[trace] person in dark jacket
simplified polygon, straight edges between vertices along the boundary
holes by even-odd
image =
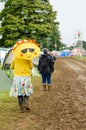
[[[40,56],[38,66],[38,71],[41,73],[42,79],[43,90],[45,91],[48,84],[48,90],[52,89],[51,88],[51,75],[54,70],[54,67],[53,60],[52,56],[48,54],[48,49],[46,48],[43,49],[43,54]]]

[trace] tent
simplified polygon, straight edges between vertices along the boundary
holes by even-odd
[[[6,64],[5,64],[5,60],[7,60],[6,63],[7,63],[7,65],[10,65],[10,59],[9,59],[9,62],[8,62],[8,58],[7,57],[10,51],[8,51],[8,53],[5,56],[3,61],[2,68],[0,69],[0,91],[7,91],[10,90],[11,87],[12,85],[12,80],[6,75],[5,70],[6,69],[5,66],[6,66]],[[7,62],[8,62],[8,63]]]
[[[10,89],[12,85],[12,80],[6,75],[4,70],[0,70],[0,91],[6,91],[10,90]]]
[[[2,64],[2,69],[9,69],[11,63],[13,58],[14,57],[12,53],[12,49],[10,49],[6,55],[4,59],[3,66]]]
[[[62,50],[61,53],[61,57],[66,57],[70,56],[70,50]]]
[[[0,48],[0,62],[2,66],[4,59],[6,55],[10,49],[11,48]]]

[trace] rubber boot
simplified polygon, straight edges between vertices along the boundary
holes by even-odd
[[[18,101],[20,109],[20,112],[23,113],[24,112],[23,101],[23,96],[18,96]]]
[[[51,89],[51,85],[48,85],[48,91],[52,90]]]
[[[25,110],[29,111],[30,109],[28,104],[29,98],[30,97],[25,95],[24,98],[24,106]]]
[[[43,85],[43,91],[46,91],[46,85]]]

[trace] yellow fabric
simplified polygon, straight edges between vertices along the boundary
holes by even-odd
[[[12,62],[10,68],[14,70],[14,76],[29,76],[30,78],[31,74],[31,70],[33,67],[32,61],[30,60],[20,59],[16,57],[15,57]]]
[[[30,41],[26,40],[22,40],[20,41],[19,41],[15,44],[13,49],[12,52],[13,53],[15,57],[22,59],[31,60],[36,57],[38,57],[40,53],[40,48],[36,45],[38,44],[33,43],[30,39]],[[21,51],[23,50],[26,50],[26,52]]]

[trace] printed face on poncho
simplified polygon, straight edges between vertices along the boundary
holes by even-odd
[[[14,56],[20,59],[23,59],[30,60],[38,56],[39,56],[40,52],[40,48],[38,46],[35,42],[33,39],[33,41],[29,39],[30,40],[23,40],[19,41],[15,44],[12,52],[13,52]]]

